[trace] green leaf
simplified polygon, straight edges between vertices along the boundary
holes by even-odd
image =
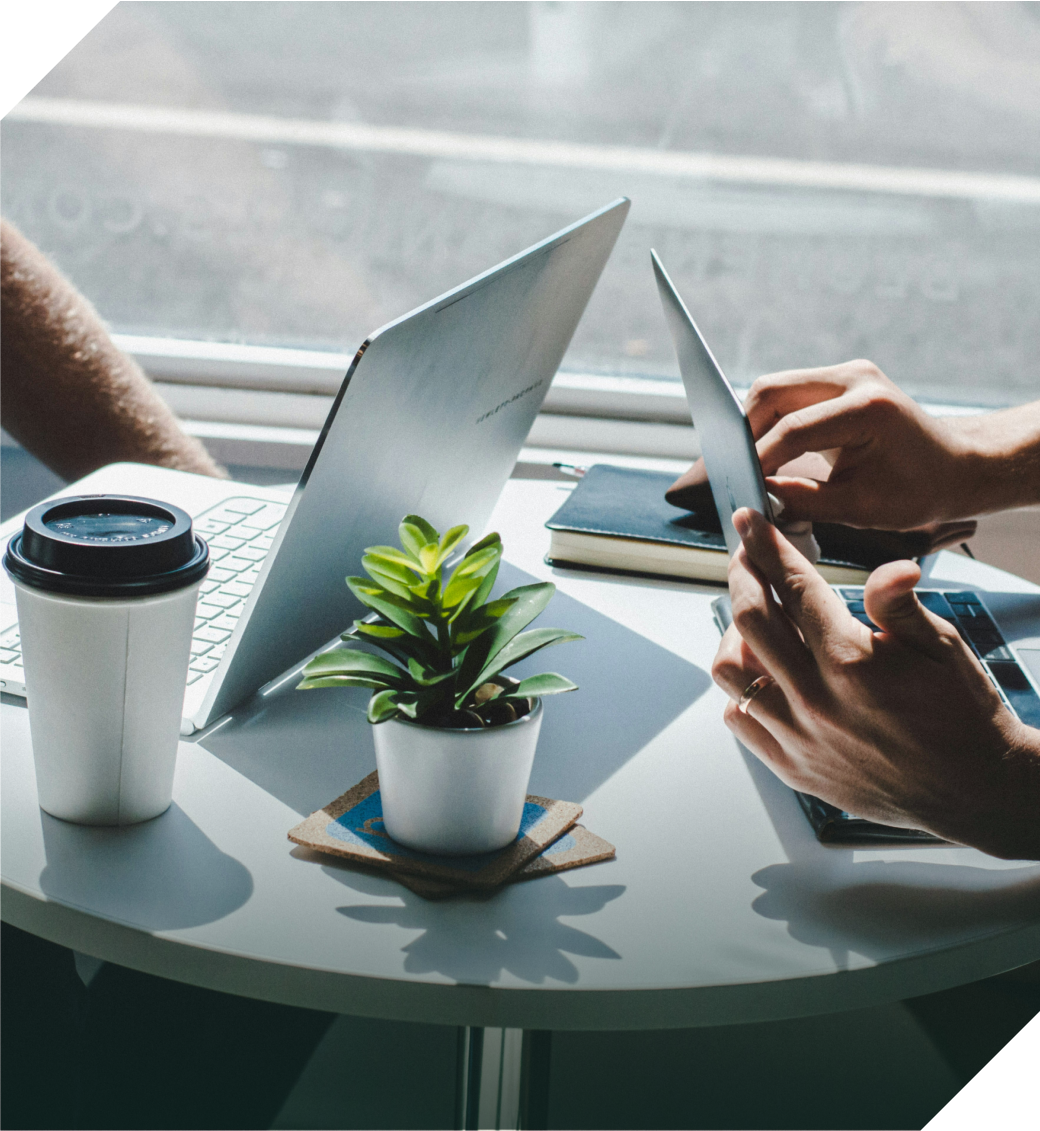
[[[465,577],[459,578],[453,576],[442,594],[442,605],[444,609],[459,612],[461,608],[470,603],[472,596],[479,588],[481,584],[481,577]]]
[[[414,681],[422,687],[434,686],[441,683],[455,675],[455,671],[451,669],[441,672],[432,671],[414,657],[410,657],[408,661],[408,670]]]
[[[501,540],[496,532],[487,536],[468,551],[463,560],[477,555],[485,550],[497,548],[498,554],[491,568],[474,591],[467,593],[466,587],[462,586],[452,592],[450,602],[446,604],[446,608],[454,608],[453,619],[467,608],[476,610],[486,601],[492,590],[498,574],[501,558]]]
[[[578,689],[576,684],[561,675],[554,673],[543,673],[523,680],[515,687],[511,688],[498,698],[505,699],[512,699],[531,698],[567,692]]]
[[[439,578],[435,576],[413,587],[410,592],[415,600],[422,603],[422,608],[431,607],[431,612],[436,612],[436,600],[440,586]],[[424,615],[431,615],[430,612]]]
[[[428,632],[424,638],[414,636],[393,625],[381,620],[377,623],[367,620],[355,622],[354,626],[341,637],[347,642],[360,641],[373,645],[390,656],[401,664],[406,665],[409,657],[414,656],[425,666],[438,666],[440,659],[440,652],[437,645]]]
[[[388,592],[408,603],[412,596],[410,587],[391,575],[383,573],[381,569],[363,559],[362,563],[372,580]]]
[[[402,546],[407,553],[413,556],[417,564],[419,559],[419,553],[428,541],[420,528],[406,521],[399,525],[399,536]]]
[[[494,564],[500,559],[502,551],[500,546],[490,546],[473,555],[467,554],[452,573],[452,578],[463,577],[483,577]]]
[[[424,572],[428,575],[434,574],[437,570],[439,563],[439,548],[437,543],[429,543],[421,548],[418,556]]]
[[[435,543],[439,542],[440,535],[436,529],[426,520],[420,516],[412,514],[403,517],[402,524],[408,524],[417,528],[424,539],[424,544],[432,542]]]
[[[484,578],[479,589],[474,594],[468,603],[470,608],[476,610],[488,600],[498,575],[501,560],[495,563],[493,568]]]
[[[474,615],[480,613],[497,619],[503,615],[516,604],[518,598],[509,596],[504,596],[486,604],[478,609],[474,609]]]
[[[397,714],[397,691],[387,689],[378,693],[371,698],[368,705],[367,716],[370,723],[376,724],[384,721]]]
[[[494,625],[500,617],[515,604],[515,599],[499,599],[486,605],[477,606],[470,602],[469,611],[464,611],[453,623],[453,632],[452,639],[453,645],[460,649],[470,643]]]
[[[304,679],[296,686],[296,690],[305,690],[334,687],[358,687],[379,690],[388,689],[388,684],[384,681],[380,681],[374,678],[370,679],[362,676],[345,676],[332,675],[328,676]]]
[[[463,695],[456,698],[456,706],[461,702],[481,684],[500,672],[546,646],[567,641],[584,639],[580,635],[554,628],[540,628],[519,634],[493,653],[476,676],[470,680],[466,675],[466,690]],[[473,646],[479,648],[481,641]],[[469,652],[465,660],[469,661]],[[459,686],[463,685],[461,680]]]
[[[356,633],[380,640],[387,639],[396,639],[407,635],[402,629],[393,625],[374,623],[359,620],[355,622],[350,635]],[[344,639],[348,634],[343,634]]]
[[[392,686],[405,686],[409,682],[407,674],[398,666],[383,658],[357,649],[341,648],[322,653],[310,661],[305,667],[302,674],[306,678],[325,676],[365,675],[370,678],[376,678]]]
[[[366,551],[362,559],[362,566],[367,570],[375,569],[382,573],[394,578],[410,588],[420,583],[422,579],[414,563],[407,565],[386,555]]]
[[[467,556],[455,569],[444,590],[443,603],[446,608],[452,608],[468,598],[480,587],[481,581],[488,572],[497,567],[500,558],[501,550],[496,547],[490,547],[471,557]]]
[[[461,668],[459,686],[466,686],[470,691],[481,682],[477,677],[481,671],[514,636],[523,629],[543,611],[555,591],[555,587],[550,581],[516,588],[503,595],[502,599],[513,598],[515,604],[498,619],[497,624],[470,645]]]
[[[496,532],[491,532],[483,538],[470,547],[465,557],[471,556],[491,546],[496,545],[501,546],[501,536]]]
[[[389,621],[413,636],[432,640],[422,620],[411,611],[402,599],[390,593],[368,579],[359,577],[347,577],[347,584],[356,597],[365,605],[373,609]]]
[[[411,719],[416,717],[419,700],[418,696],[412,693],[401,693],[396,695],[396,706],[401,714]]]
[[[445,561],[469,532],[469,528],[466,524],[450,528],[442,537],[439,544],[438,565]]]
[[[380,545],[365,548],[364,553],[382,557],[414,571],[418,563],[416,558],[396,547]]]

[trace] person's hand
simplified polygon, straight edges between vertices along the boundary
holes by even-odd
[[[850,526],[907,531],[927,523],[965,517],[973,513],[970,474],[972,450],[954,421],[932,418],[869,361],[854,361],[826,368],[786,371],[757,379],[744,403],[769,490],[783,502],[785,519],[843,523]],[[778,469],[806,453],[821,453],[832,466],[829,476],[814,473],[776,476]]]
[[[712,676],[730,697],[724,719],[737,738],[792,788],[813,794],[853,814],[894,826],[923,828],[944,838],[1008,858],[1040,859],[1040,732],[1024,726],[1005,706],[984,671],[952,625],[924,609],[912,591],[921,571],[909,560],[881,566],[867,581],[864,597],[867,613],[881,631],[875,633],[851,616],[843,602],[811,566],[760,514],[743,508],[733,518],[744,545],[731,560],[729,578],[733,618],[714,662]],[[760,689],[740,707],[741,697],[760,676]]]

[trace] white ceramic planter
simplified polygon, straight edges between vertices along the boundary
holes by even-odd
[[[477,730],[443,729],[395,719],[373,726],[385,831],[397,842],[417,850],[448,855],[474,854],[498,850],[517,838],[542,718],[542,703],[538,699],[531,713],[504,725]]]

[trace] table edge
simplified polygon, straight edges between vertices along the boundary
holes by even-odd
[[[1040,922],[943,950],[940,964],[934,952],[849,971],[761,982],[681,988],[586,990],[563,986],[515,988],[391,979],[296,966],[166,938],[48,899],[42,899],[5,880],[1,885],[0,918],[15,927],[93,957],[156,976],[235,995],[316,1010],[399,1021],[528,1029],[612,1031],[687,1028],[778,1020],[865,1008],[943,990],[998,974],[1040,959]]]

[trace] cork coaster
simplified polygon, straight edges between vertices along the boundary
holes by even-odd
[[[505,848],[492,853],[469,856],[442,856],[418,852],[392,841],[382,827],[382,814],[377,772],[373,772],[351,789],[288,832],[289,840],[305,847],[338,856],[369,867],[407,873],[459,887],[485,889],[498,886],[536,857],[575,824],[583,809],[577,804],[528,795],[517,839]]]
[[[615,847],[579,824],[575,824],[541,853],[506,879],[505,883],[515,883],[611,859],[616,855]],[[398,874],[394,878],[418,895],[433,900],[446,898],[469,889],[450,883],[409,874]]]

